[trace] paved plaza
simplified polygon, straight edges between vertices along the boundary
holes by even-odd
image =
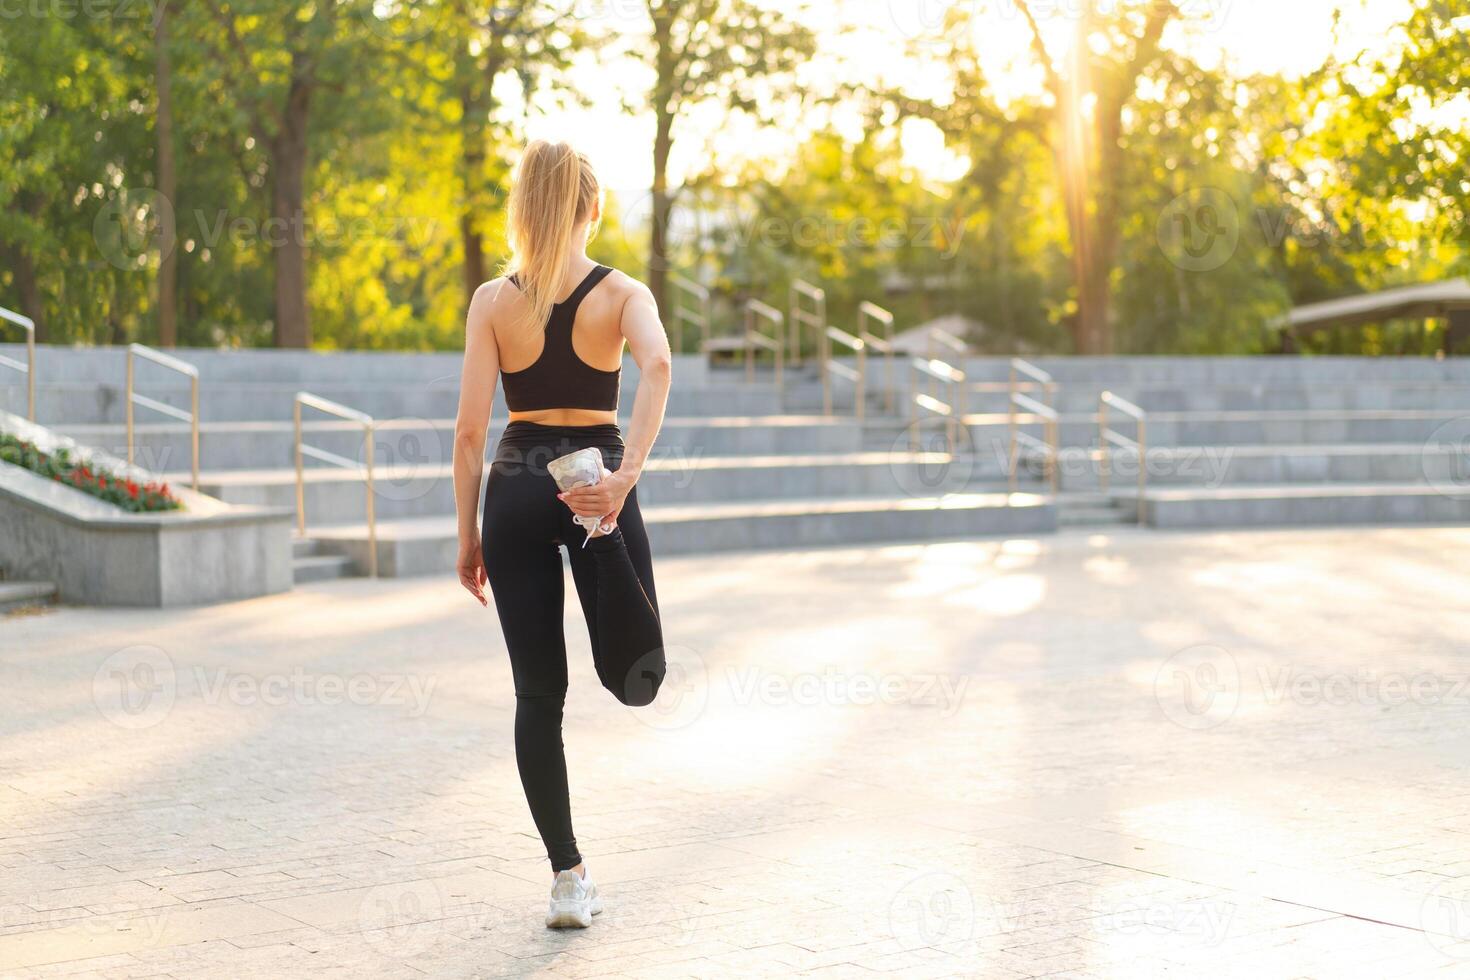
[[[625,709],[598,687],[576,603],[567,603],[571,677],[566,732],[577,834],[608,903],[590,931],[550,933],[540,925],[550,878],[515,775],[510,674],[496,621],[447,579],[330,581],[266,599],[174,612],[63,608],[0,619],[0,977],[725,977],[776,976],[1365,977],[1470,975],[1470,664],[1470,528],[1235,533],[1077,532],[1047,538],[664,559],[657,568],[673,667],[654,708]]]

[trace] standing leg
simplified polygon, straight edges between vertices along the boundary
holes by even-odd
[[[555,543],[555,515],[543,499],[554,492],[554,483],[524,473],[498,474],[493,471],[486,495],[482,537],[486,571],[511,660],[516,695],[515,744],[518,769],[529,807],[555,872],[575,867],[582,861],[573,832],[562,730],[563,709],[568,682],[563,628],[564,573],[559,548]]]
[[[581,547],[583,532],[567,518],[572,530],[567,532],[573,577],[588,625],[594,659],[600,682],[624,704],[643,707],[654,700],[666,673],[664,642],[654,586],[650,551],[634,488],[629,495],[612,534],[593,538]]]

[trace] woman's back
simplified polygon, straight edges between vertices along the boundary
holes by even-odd
[[[589,263],[572,265],[563,281],[547,323],[531,323],[531,304],[514,276],[499,278],[480,287],[491,294],[490,317],[510,418],[550,425],[588,425],[615,422],[618,402],[618,377],[624,353],[623,314],[629,298],[642,288],[635,280],[615,270]]]

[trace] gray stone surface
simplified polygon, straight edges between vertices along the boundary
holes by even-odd
[[[186,505],[182,510],[134,514],[68,486],[13,465],[0,463],[0,567],[9,578],[53,581],[61,601],[86,605],[163,606],[192,605],[272,594],[290,588],[291,511],[281,508],[233,506],[177,486],[173,492]],[[85,449],[40,427],[0,412],[0,425],[53,452],[63,445],[111,472],[146,481],[148,475],[105,453]]]
[[[8,710],[0,713],[0,976],[93,977],[844,977],[1453,977],[1470,971],[1470,840],[1464,832],[1470,698],[1466,694],[1470,530],[1122,533],[660,560],[659,589],[676,671],[651,709],[617,706],[597,684],[576,603],[566,611],[571,686],[565,726],[579,838],[608,905],[587,933],[551,934],[540,925],[549,878],[514,771],[511,677],[494,619],[446,579],[330,582],[243,603],[177,612],[61,609],[0,622]]]

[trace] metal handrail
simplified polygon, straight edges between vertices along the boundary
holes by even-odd
[[[0,366],[8,367],[26,375],[27,381],[27,404],[28,420],[32,422],[36,421],[35,396],[35,325],[32,319],[0,306],[0,320],[5,320],[18,326],[26,332],[27,359],[24,365],[19,361],[4,355],[0,355]]]
[[[885,363],[885,410],[891,413],[894,409],[896,396],[895,379],[894,315],[889,311],[870,302],[864,301],[858,306],[858,335],[869,348],[884,355]],[[870,321],[881,324],[885,331],[885,336],[881,337],[867,328]]]
[[[135,447],[135,433],[134,404],[138,405],[190,424],[192,461],[191,468],[193,490],[200,490],[199,410],[199,375],[196,367],[177,358],[141,344],[133,343],[128,346],[126,357],[125,407],[126,417],[126,458],[130,466],[134,465]],[[142,358],[165,368],[184,375],[190,379],[190,410],[186,411],[137,393],[135,389],[135,358]]]
[[[1104,493],[1108,492],[1110,472],[1110,445],[1136,452],[1138,460],[1138,521],[1140,525],[1145,523],[1146,509],[1147,464],[1146,459],[1146,412],[1137,405],[1108,391],[1103,391],[1099,397],[1098,421],[1099,425],[1099,484]],[[1108,410],[1109,406],[1130,417],[1135,421],[1137,439],[1131,439],[1111,429],[1108,424]]]
[[[675,328],[673,349],[675,353],[682,353],[684,328],[687,324],[698,328],[700,339],[699,350],[703,351],[710,339],[711,327],[710,292],[706,287],[683,276],[671,272],[668,282],[678,291],[674,299],[673,319]],[[686,302],[691,297],[697,305],[697,309],[690,309]]]
[[[1037,366],[1019,358],[1012,358],[1009,365],[1008,386],[1008,478],[1011,491],[1017,491],[1020,450],[1023,445],[1032,451],[1040,453],[1046,461],[1047,477],[1053,494],[1059,491],[1059,416],[1055,408],[1057,386],[1051,375]],[[1021,430],[1018,408],[1042,419],[1044,439],[1039,440]],[[1021,376],[1029,377],[1035,385],[1024,385],[1029,390],[1034,390],[1038,384],[1044,400],[1034,399],[1022,392]]]
[[[856,419],[860,421],[864,418],[866,377],[866,344],[861,338],[828,323],[819,335],[819,355],[821,363],[824,414],[830,417],[833,413],[831,375],[836,374],[853,384],[855,392],[854,410]],[[834,341],[847,347],[855,352],[857,369],[849,368],[832,357],[832,345]]]
[[[911,420],[911,445],[917,449],[924,411],[939,416],[945,420],[947,449],[952,456],[957,451],[959,427],[965,424],[966,410],[966,375],[962,370],[941,360],[910,357],[907,362],[909,367],[936,382],[951,385],[950,402],[941,401],[936,394],[921,392],[916,385],[910,396]]]
[[[825,290],[806,281],[798,279],[791,283],[788,300],[789,350],[789,362],[794,365],[802,365],[801,333],[803,327],[810,327],[818,331],[825,329],[827,318]],[[812,310],[804,309],[802,302],[803,298],[811,302]]]
[[[780,311],[756,299],[749,299],[745,306],[744,333],[744,350],[747,381],[754,381],[756,347],[761,347],[772,352],[774,356],[774,378],[777,389],[781,389],[783,382],[784,345],[783,338],[785,318]],[[762,318],[773,326],[773,334],[768,336],[760,331],[757,324]]]
[[[295,396],[293,409],[295,453],[297,528],[299,536],[306,537],[304,473],[304,456],[352,470],[361,470],[365,479],[366,493],[366,518],[369,544],[368,573],[370,577],[377,577],[378,571],[377,533],[375,515],[373,477],[374,441],[374,420],[367,414],[306,392],[298,392]],[[302,414],[303,405],[363,426],[365,443],[363,463],[303,443]]]

